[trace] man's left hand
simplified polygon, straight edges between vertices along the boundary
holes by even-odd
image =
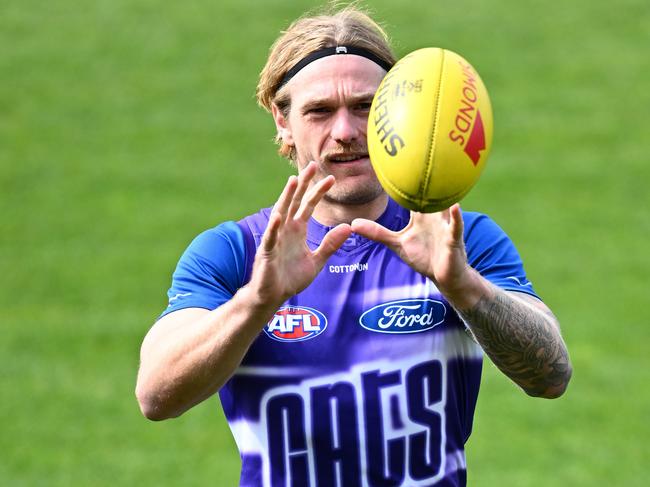
[[[384,244],[392,250],[405,262],[416,271],[432,279],[441,291],[453,293],[463,287],[471,272],[468,264],[463,237],[463,223],[460,206],[456,204],[450,208],[436,213],[424,213],[412,212],[408,225],[400,231],[391,231],[377,223],[366,219],[355,219],[351,225],[353,231],[365,237]]]

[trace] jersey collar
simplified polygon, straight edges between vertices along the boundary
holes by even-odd
[[[383,213],[376,221],[381,225],[393,231],[398,231],[405,227],[410,216],[409,211],[405,209],[389,197],[387,206]],[[325,236],[335,226],[326,226],[311,218],[308,223],[307,236],[307,240],[314,244],[319,244]],[[352,250],[368,242],[368,239],[353,232],[352,234],[341,247],[342,250],[347,251]]]

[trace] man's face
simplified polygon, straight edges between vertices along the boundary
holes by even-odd
[[[312,160],[318,162],[319,168],[316,181],[330,174],[335,175],[336,183],[324,199],[343,204],[365,204],[384,194],[369,161],[367,145],[367,119],[373,96],[386,72],[381,67],[364,57],[353,55],[333,55],[318,60],[308,65],[289,81],[288,87],[292,106],[286,119],[274,108],[274,118],[284,142],[294,146],[297,154],[296,162],[300,171]]]

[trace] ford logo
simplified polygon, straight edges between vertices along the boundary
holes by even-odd
[[[446,307],[442,302],[430,299],[411,299],[390,302],[378,305],[364,312],[359,319],[360,326],[370,331],[382,333],[414,333],[426,331],[438,325],[443,322],[446,314]]]

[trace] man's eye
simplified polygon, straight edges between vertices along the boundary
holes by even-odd
[[[370,110],[371,106],[371,102],[365,102],[357,104],[356,108],[359,110],[366,111]]]
[[[328,113],[330,112],[329,108],[325,107],[312,107],[314,108],[310,108],[307,113],[317,114]]]

